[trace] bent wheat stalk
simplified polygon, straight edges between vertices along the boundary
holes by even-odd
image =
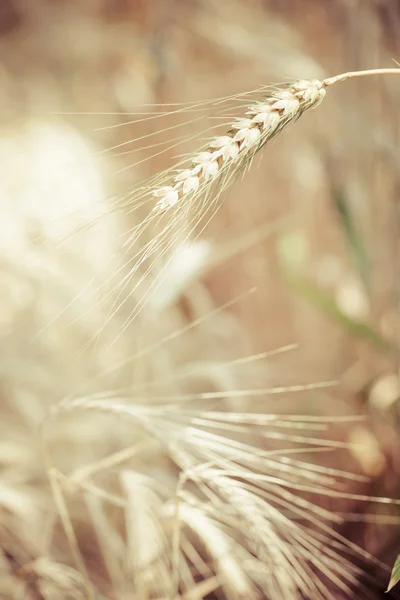
[[[301,80],[276,90],[260,101],[248,107],[244,117],[234,120],[226,134],[212,139],[205,150],[194,155],[190,160],[187,168],[177,170],[170,184],[159,187],[151,191],[154,197],[159,198],[153,210],[157,213],[163,213],[176,205],[200,196],[229,169],[241,170],[262,147],[288,124],[301,116],[307,109],[317,107],[325,97],[327,87],[350,78],[379,74],[400,74],[400,69],[393,68],[350,72],[322,80]]]

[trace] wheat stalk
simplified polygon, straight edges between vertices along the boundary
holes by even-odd
[[[362,71],[349,72],[323,80],[301,80],[276,90],[260,101],[248,107],[244,116],[233,121],[225,135],[214,137],[204,150],[193,155],[188,162],[187,168],[176,170],[171,183],[154,189],[152,193],[158,200],[153,210],[158,214],[164,213],[176,205],[200,196],[228,170],[239,171],[250,162],[252,157],[272,138],[276,135],[287,125],[298,118],[308,109],[317,107],[324,99],[327,87],[350,78],[379,74],[400,74],[400,69],[378,69]]]

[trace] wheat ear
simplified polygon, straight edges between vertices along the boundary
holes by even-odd
[[[177,170],[170,184],[154,189],[152,193],[158,200],[153,210],[157,213],[162,213],[174,206],[200,195],[219,179],[228,170],[239,171],[270,139],[276,135],[288,124],[301,116],[303,112],[320,104],[325,96],[327,87],[350,78],[380,74],[400,74],[400,69],[394,68],[349,72],[323,80],[301,80],[276,90],[260,101],[248,107],[245,116],[234,121],[225,135],[213,138],[206,149],[194,155],[189,159],[187,168]]]

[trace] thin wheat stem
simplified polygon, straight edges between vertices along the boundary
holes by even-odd
[[[351,78],[376,75],[400,74],[400,68],[387,68],[385,69],[373,69],[358,71],[353,71],[345,73],[326,79],[322,82],[323,86],[327,87],[332,85],[346,80]]]

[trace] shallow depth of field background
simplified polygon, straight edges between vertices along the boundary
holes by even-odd
[[[132,186],[173,164],[174,158],[196,146],[196,142],[185,142],[144,163],[140,160],[159,151],[144,146],[201,129],[201,122],[155,134],[173,123],[168,117],[144,121],[126,113],[159,111],[157,104],[202,101],[298,78],[322,78],[346,71],[394,66],[392,58],[400,60],[400,4],[395,0],[245,0],[2,0],[0,7],[0,535],[0,598],[72,598],[59,565],[72,564],[68,546],[54,512],[37,431],[50,406],[65,398],[135,386],[143,403],[155,402],[156,397],[215,391],[224,393],[224,408],[238,412],[254,406],[258,411],[326,415],[365,415],[365,421],[330,430],[331,437],[357,446],[308,459],[368,476],[369,484],[349,481],[348,492],[400,498],[400,384],[398,378],[399,322],[399,251],[400,79],[394,76],[353,80],[333,87],[320,107],[309,112],[265,147],[247,176],[235,184],[212,222],[179,255],[154,295],[134,320],[129,319],[141,292],[130,292],[136,281],[123,282],[134,253],[123,244],[150,207],[132,213],[123,206]],[[57,420],[48,431],[53,462],[65,474],[142,440],[139,433],[126,421],[78,412]],[[349,516],[339,531],[390,566],[400,551],[399,520],[384,518],[388,510],[374,504],[324,499],[322,504]],[[90,516],[79,491],[70,491],[68,504],[91,576],[106,597],[115,597]],[[124,465],[163,481],[175,481],[176,469],[160,450],[146,446]],[[339,380],[337,388],[264,397],[232,397],[231,391],[329,381]],[[272,350],[293,343],[298,347],[271,359],[229,367],[236,358]],[[24,576],[41,579],[40,567],[21,569],[44,557],[45,586],[25,589]],[[158,342],[197,319],[202,323],[164,344]],[[113,490],[119,468],[97,483]],[[162,264],[157,262],[149,278],[155,277]]]

